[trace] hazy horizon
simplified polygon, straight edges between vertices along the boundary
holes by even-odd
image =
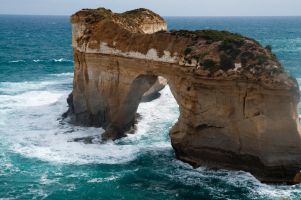
[[[197,16],[179,16],[173,15],[175,16],[169,15],[170,16],[160,15],[163,17],[180,17],[195,18],[199,17],[212,18],[217,18],[221,17],[230,18],[236,18],[244,17],[251,18],[264,17],[271,18],[276,17],[274,18],[281,17],[289,17],[287,18],[294,17],[301,17],[301,15],[289,15],[283,16],[285,15],[271,16],[254,16],[242,16],[244,15],[236,16],[201,16],[203,15]],[[53,17],[69,17],[73,14],[67,15],[69,14],[14,14],[4,13],[0,13],[0,16],[43,16],[48,17],[46,16]]]
[[[285,1],[281,0],[266,0],[263,2],[260,0],[227,0],[223,2],[219,0],[200,0],[196,2],[195,0],[166,0],[163,2],[159,0],[154,0],[150,1],[144,0],[130,0],[126,1],[122,0],[116,0],[112,1],[106,0],[75,0],[71,2],[70,0],[26,0],[21,2],[18,0],[0,0],[1,5],[0,10],[0,15],[43,15],[68,16],[83,8],[93,8],[104,7],[110,9],[114,12],[122,12],[138,8],[148,8],[161,15],[167,17],[171,16],[188,17],[196,17],[200,16],[209,17],[253,17],[260,16],[258,17],[271,16],[301,16],[301,1],[297,0],[289,0]]]

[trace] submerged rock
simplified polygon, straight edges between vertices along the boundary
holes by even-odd
[[[88,137],[75,138],[69,141],[70,142],[81,142],[85,144],[98,144],[96,143],[100,144],[102,140],[101,139],[99,136],[86,136]]]
[[[193,31],[184,30],[167,32],[167,25],[160,16],[146,9],[139,9],[119,14],[102,8],[81,10],[71,17],[72,25],[72,41],[75,61],[72,109],[76,121],[90,125],[97,124],[106,130],[103,136],[104,140],[113,140],[126,136],[126,132],[132,128],[135,122],[135,113],[143,97],[156,83],[158,75],[167,79],[171,90],[179,106],[180,112],[179,119],[170,132],[171,142],[178,159],[187,162],[196,167],[203,165],[215,168],[235,169],[249,171],[261,181],[279,183],[285,182],[292,184],[300,182],[301,152],[300,126],[298,120],[297,105],[299,101],[299,88],[296,80],[288,76],[275,56],[269,48],[263,48],[259,43],[252,39],[224,31],[205,30]]]

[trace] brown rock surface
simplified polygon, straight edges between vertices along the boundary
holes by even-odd
[[[149,90],[144,93],[141,99],[141,102],[148,102],[153,100],[159,98],[161,94],[159,92],[163,89],[164,89],[167,84],[167,80],[164,77],[158,76],[157,80],[152,86]]]
[[[295,79],[288,77],[274,55],[267,49],[260,46],[256,41],[237,34],[210,30],[198,31],[161,31],[166,29],[166,24],[161,17],[146,9],[140,9],[119,14],[101,8],[94,10],[82,10],[72,16],[74,60],[75,60],[73,96],[72,101],[72,110],[78,124],[102,126],[106,131],[102,138],[114,140],[124,136],[126,132],[133,126],[137,109],[142,97],[154,84],[159,76],[166,78],[180,109],[179,119],[170,132],[171,142],[178,158],[195,166],[205,165],[214,168],[238,169],[248,171],[264,182],[279,182],[300,183],[301,153],[300,127],[298,120],[297,105],[299,101],[299,89]]]

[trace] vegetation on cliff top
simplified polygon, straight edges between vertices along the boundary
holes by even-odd
[[[244,37],[239,34],[229,32],[225,31],[207,30],[198,30],[194,31],[184,30],[171,30],[171,35],[186,37],[197,39],[202,38],[208,41],[217,42],[215,41],[230,40],[243,41],[243,39]]]
[[[247,71],[254,73],[258,73],[272,71],[277,73],[283,71],[283,70],[275,55],[271,51],[271,46],[263,47],[255,40],[241,35],[237,33],[232,33],[227,31],[207,30],[198,30],[194,31],[184,30],[173,30],[169,32],[162,31],[155,34],[159,41],[167,41],[169,37],[175,37],[181,40],[174,45],[171,54],[180,52],[184,57],[184,64],[186,64],[207,70],[212,74],[219,70],[227,71],[231,69]],[[121,26],[123,30],[129,31],[129,32],[126,38],[128,38],[130,34],[141,33],[140,25],[149,22],[160,22],[164,23],[164,20],[158,15],[147,9],[137,9],[119,14],[103,8],[93,10],[85,9],[76,14],[72,17],[76,20],[84,20],[84,22],[91,25],[90,28],[95,29],[94,22],[98,22],[104,19],[111,21]],[[150,48],[156,48],[159,57],[163,56],[166,49],[166,44],[162,44],[161,42],[157,42],[143,48],[141,44],[131,45],[133,51],[138,51],[145,54]],[[153,38],[139,34],[134,37],[141,38],[146,37],[149,41]],[[85,31],[85,38],[78,38],[83,41],[86,37],[85,43],[89,38],[89,33]],[[127,51],[132,49],[124,47]],[[98,36],[102,34],[99,32]]]
[[[102,7],[95,9],[83,9],[72,16],[71,19],[73,23],[78,21],[79,20],[84,20],[85,23],[89,24],[93,24],[101,21],[105,19],[110,20],[116,23],[121,25],[126,29],[131,31],[132,32],[140,32],[139,29],[140,25],[144,23],[158,22],[159,23],[165,23],[164,19],[162,17],[155,13],[150,10],[143,8],[136,9],[122,13],[115,13],[110,10],[111,9],[106,9]]]
[[[248,69],[255,68],[259,71],[265,70],[263,66],[267,66],[270,65],[279,67],[273,72],[282,72],[282,68],[275,55],[271,51],[271,45],[264,48],[255,40],[250,38],[245,37],[239,34],[225,31],[209,30],[200,30],[194,31],[182,30],[176,31],[172,30],[170,34],[180,37],[191,38],[191,44],[183,51],[185,59],[185,62],[189,64],[193,63],[192,60],[195,60],[198,65],[209,71],[213,73],[220,69],[224,71],[235,68],[235,63],[239,63],[243,69]],[[210,54],[204,52],[207,48],[211,48]]]

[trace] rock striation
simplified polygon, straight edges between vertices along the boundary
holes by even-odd
[[[73,91],[68,100],[70,106],[69,115],[73,116],[75,123],[88,126],[101,126],[106,130],[102,137],[106,140],[113,140],[126,136],[126,132],[134,125],[137,108],[143,97],[158,81],[158,75],[166,79],[179,106],[180,114],[178,121],[170,131],[170,137],[177,158],[196,167],[203,165],[215,168],[235,169],[249,171],[262,182],[287,183],[293,184],[301,182],[301,135],[297,109],[299,98],[299,88],[296,80],[288,76],[270,48],[264,48],[255,40],[236,34],[224,31],[204,30],[191,31],[181,30],[168,32],[166,23],[160,16],[147,9],[139,9],[119,14],[103,8],[97,9],[84,9],[71,16],[72,28],[72,41],[75,62]]]

